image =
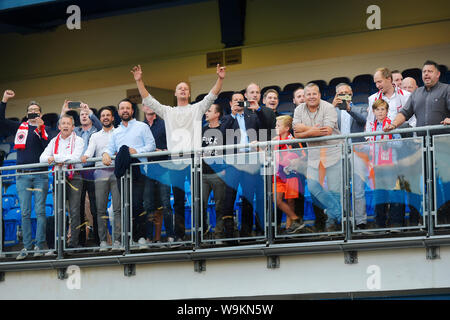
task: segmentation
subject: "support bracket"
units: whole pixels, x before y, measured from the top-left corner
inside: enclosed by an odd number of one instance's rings
[[[195,260],[194,263],[194,271],[200,273],[206,271],[206,260]]]
[[[426,259],[428,260],[432,260],[439,259],[440,257],[440,247],[438,246],[427,246],[426,249]]]
[[[354,264],[358,263],[358,252],[356,251],[344,251],[344,254],[345,264]]]
[[[136,274],[136,265],[134,264],[125,264],[124,267],[124,276],[128,277],[135,276]]]
[[[280,267],[280,257],[278,256],[267,256],[267,268],[271,269],[275,269]]]

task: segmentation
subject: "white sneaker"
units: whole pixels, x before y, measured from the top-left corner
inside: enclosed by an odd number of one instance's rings
[[[28,255],[28,252],[26,248],[23,248],[20,252],[16,258],[16,260],[21,260],[25,259]]]
[[[121,245],[120,241],[116,240],[116,242],[115,240],[112,247],[112,251],[121,251],[124,249],[121,246]]]
[[[104,252],[108,251],[108,245],[106,241],[101,241],[100,246],[99,252],[100,250],[100,252]]]
[[[38,257],[43,255],[43,253],[42,253],[40,248],[37,246],[35,246],[34,249],[35,253],[34,251],[33,257]]]
[[[146,249],[148,248],[148,244],[147,240],[142,237],[138,240],[139,248],[140,249]]]
[[[54,250],[51,250],[47,252],[43,255],[46,256],[52,256],[56,255]]]

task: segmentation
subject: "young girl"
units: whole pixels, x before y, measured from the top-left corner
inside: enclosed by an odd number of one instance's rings
[[[404,196],[404,192],[396,189],[397,176],[395,170],[396,154],[393,147],[400,147],[401,141],[400,143],[392,142],[375,143],[370,145],[370,158],[374,169],[375,183],[374,195],[376,220],[377,227],[382,228],[386,228],[387,213],[389,213],[390,227],[399,227],[403,226],[403,221],[405,213]],[[389,108],[388,103],[381,99],[375,101],[372,107],[376,119],[370,126],[372,132],[382,131],[385,126],[392,122],[387,116]],[[384,135],[371,136],[371,140],[376,141],[398,139],[402,137],[398,134],[388,134]]]
[[[298,198],[298,191],[299,182],[297,177],[290,177],[285,173],[284,168],[290,165],[291,160],[299,158],[299,156],[294,152],[283,151],[276,153],[276,161],[277,165],[276,176],[276,195],[274,190],[274,196],[276,199],[277,206],[287,215],[286,230],[287,233],[293,233],[297,232],[303,228],[304,224],[301,218],[296,215],[294,209],[294,199]],[[292,117],[285,115],[276,118],[276,128],[277,136],[272,140],[285,140],[294,139],[290,132],[292,128]],[[275,150],[288,150],[292,149],[292,144],[281,144],[275,146]],[[282,201],[284,196],[287,202]]]

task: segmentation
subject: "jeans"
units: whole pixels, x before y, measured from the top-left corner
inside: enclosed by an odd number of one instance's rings
[[[191,167],[187,166],[186,168],[179,170],[172,170],[169,172],[170,176],[170,180],[172,185],[174,198],[174,202],[175,222],[174,231],[177,238],[184,239],[185,237],[185,191],[184,186],[186,179],[191,183],[191,177],[190,173]]]
[[[117,179],[112,170],[106,169],[100,169],[95,171],[95,195],[97,211],[97,217],[94,216],[94,219],[97,219],[98,230],[98,234],[100,241],[106,241],[108,231],[107,226],[108,214],[107,212],[108,196],[111,191],[114,217],[113,226],[113,241],[120,241],[121,237],[121,210],[120,206],[121,202]]]
[[[342,219],[342,210],[340,192],[341,194],[341,184],[342,180],[341,171],[341,162],[336,163],[336,164],[326,168],[326,179],[328,190],[325,190],[319,182],[319,172],[318,168],[308,167],[307,172],[307,178],[308,188],[312,196],[319,202],[321,206],[325,208],[328,218],[326,222],[326,227],[330,227],[334,224],[339,224]]]
[[[68,199],[69,207],[69,214],[71,235],[71,239],[69,243],[69,247],[78,247],[80,244],[79,240],[81,220],[80,219],[81,191],[83,182],[79,172],[75,172],[73,177],[70,181],[66,176],[66,195]]]
[[[29,174],[21,176],[17,176],[16,181],[17,192],[20,204],[22,219],[22,227],[24,248],[28,250],[32,250],[32,228],[31,221],[32,199],[32,195],[34,191],[35,203],[34,209],[36,213],[37,222],[36,239],[36,244],[41,250],[46,242],[46,221],[45,204],[48,191],[48,176],[46,172],[45,174]]]
[[[222,179],[217,173],[211,174],[202,174],[202,197],[203,219],[203,231],[206,232],[208,225],[207,215],[208,203],[208,199],[212,190],[214,195],[215,207],[216,219],[215,234],[215,238],[224,238],[224,226],[223,221],[224,211],[223,207],[225,198],[226,185]]]
[[[163,214],[163,219],[167,237],[174,237],[173,222],[173,218],[170,200],[170,186],[168,177],[169,173],[167,172],[161,175],[153,174],[153,179],[146,177],[145,181],[143,207],[149,216],[162,206]],[[152,220],[147,226],[147,236],[149,239],[153,239],[153,229],[155,224]]]

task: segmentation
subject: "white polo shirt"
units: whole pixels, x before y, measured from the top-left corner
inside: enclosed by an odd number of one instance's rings
[[[112,134],[115,129],[113,126],[112,129],[108,131],[105,131],[102,127],[102,130],[95,133],[91,135],[89,142],[89,144],[84,154],[86,156],[89,158],[94,157],[102,157],[102,155],[109,143],[110,138]],[[99,166],[103,166],[102,161],[99,161],[94,165]]]

